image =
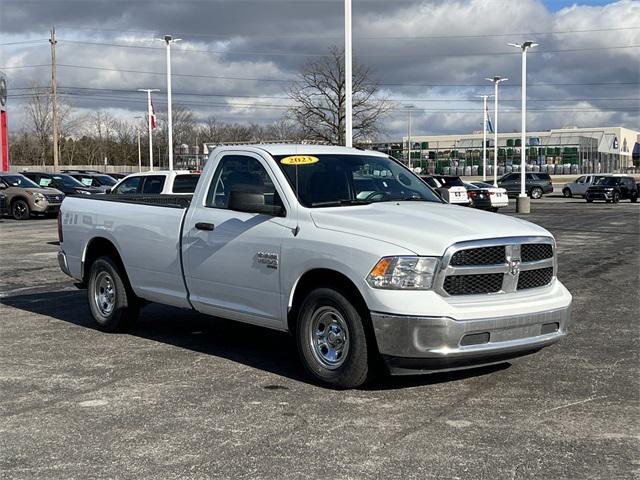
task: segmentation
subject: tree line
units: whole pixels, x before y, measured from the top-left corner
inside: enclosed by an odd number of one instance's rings
[[[287,93],[292,105],[280,119],[265,125],[255,123],[223,122],[213,117],[202,118],[185,105],[173,104],[173,132],[174,148],[179,145],[201,146],[205,143],[321,141],[330,144],[343,144],[345,136],[345,92],[344,59],[342,51],[334,47],[326,57],[305,63]],[[86,165],[103,165],[105,160],[111,165],[138,165],[138,134],[140,138],[143,165],[148,163],[147,116],[137,119],[122,119],[100,110],[84,115],[68,101],[58,101],[59,145],[59,162],[61,166]],[[35,85],[27,92],[24,110],[26,122],[21,130],[10,135],[10,162],[15,165],[51,165],[53,156],[51,98],[49,87]],[[381,96],[378,85],[367,68],[354,61],[353,92],[353,128],[354,142],[372,140],[385,131],[382,122],[391,109],[393,104]],[[153,130],[154,158],[161,159],[167,156],[167,117],[157,114],[157,128]]]

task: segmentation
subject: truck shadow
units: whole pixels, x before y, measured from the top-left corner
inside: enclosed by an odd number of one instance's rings
[[[288,334],[261,327],[204,315],[192,311],[155,304],[150,304],[142,309],[139,322],[126,334],[222,358],[309,384],[313,383],[300,364],[294,339]],[[58,291],[9,296],[0,299],[0,303],[14,308],[49,317],[82,327],[98,331],[87,307],[85,290],[64,290]],[[368,391],[400,389],[410,387],[431,385],[485,375],[507,368],[511,364],[503,364],[461,371],[396,377],[384,375],[373,384],[363,387]]]

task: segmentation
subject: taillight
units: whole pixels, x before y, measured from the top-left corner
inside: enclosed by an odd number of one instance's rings
[[[58,212],[57,223],[57,228],[58,232],[59,242],[61,245],[63,242],[62,222],[62,215],[61,211]]]

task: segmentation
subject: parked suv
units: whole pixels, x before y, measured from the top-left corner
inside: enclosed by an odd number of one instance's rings
[[[87,187],[78,180],[67,174],[63,174],[40,172],[25,171],[22,174],[33,181],[41,187],[49,187],[57,189],[61,191],[66,195],[90,195],[103,193],[99,188]]]
[[[614,176],[604,177],[586,191],[585,196],[586,201],[590,203],[596,200],[604,200],[608,203],[617,203],[621,200],[628,199],[635,204],[639,195],[638,186],[632,176],[616,175]]]
[[[41,213],[46,214],[53,213],[57,213],[65,196],[61,191],[51,188],[42,188],[26,177],[20,174],[6,173],[0,173],[0,189],[6,194],[9,205],[10,212],[16,220],[24,220],[29,218],[32,213]]]
[[[580,196],[584,196],[588,188],[596,183],[601,179],[611,175],[603,174],[601,175],[585,175],[577,178],[574,182],[565,184],[563,188],[562,192],[565,197],[569,198],[575,195]]]
[[[540,199],[544,194],[553,192],[553,186],[549,174],[545,173],[525,173],[525,191],[532,199]],[[516,172],[507,174],[498,179],[498,186],[506,189],[508,195],[512,196],[520,194],[521,188],[521,173]]]

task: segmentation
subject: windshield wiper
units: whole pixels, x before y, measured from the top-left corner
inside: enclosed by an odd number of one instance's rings
[[[311,203],[311,207],[321,207],[339,206],[362,205],[368,205],[372,202],[363,200],[355,199],[342,199],[342,200],[319,202],[315,202]]]

